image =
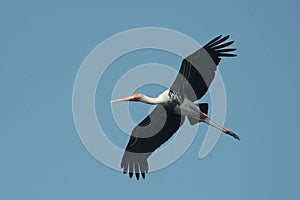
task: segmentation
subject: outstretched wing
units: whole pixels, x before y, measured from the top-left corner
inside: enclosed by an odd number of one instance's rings
[[[222,57],[232,57],[237,55],[229,53],[236,50],[235,48],[226,48],[235,42],[233,41],[224,43],[229,37],[229,35],[222,38],[222,36],[220,35],[208,43],[203,47],[184,59],[181,66],[179,73],[170,89],[174,92],[180,95],[185,96],[191,100],[191,101],[195,101],[201,98],[207,91],[214,78],[217,67]]]
[[[141,122],[133,129],[130,139],[123,156],[121,164],[121,168],[123,168],[123,172],[125,173],[129,172],[130,179],[134,172],[138,180],[140,173],[144,179],[145,175],[148,171],[148,166],[147,159],[155,150],[169,139],[180,127],[184,121],[184,116],[178,115],[166,109],[162,105],[157,105],[157,107]]]

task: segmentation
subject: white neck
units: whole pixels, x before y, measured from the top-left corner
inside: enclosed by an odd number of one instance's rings
[[[145,95],[142,95],[141,101],[148,104],[163,104],[168,102],[169,101],[168,94],[169,93],[167,89],[166,91],[165,91],[162,93],[156,98],[152,98]]]
[[[154,105],[155,104],[159,104],[160,102],[158,98],[152,98],[145,95],[143,95],[141,99],[141,101],[145,103]]]

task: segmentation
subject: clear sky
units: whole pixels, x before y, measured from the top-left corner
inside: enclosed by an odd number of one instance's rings
[[[299,77],[300,69],[299,52],[300,18],[298,1],[204,1],[150,1],[145,2],[137,1],[123,2],[111,1],[0,1],[0,88],[1,94],[0,103],[0,199],[101,199],[105,198],[118,199],[187,199],[300,199],[299,188],[300,170],[299,144],[300,136],[298,119],[300,110]],[[72,113],[72,92],[76,73],[84,59],[94,47],[112,35],[129,29],[149,26],[162,27],[177,30],[193,38],[202,45],[219,34],[229,34],[236,43],[238,57],[221,61],[220,72],[225,84],[227,99],[227,112],[225,124],[237,132],[242,140],[238,142],[223,134],[212,152],[202,160],[198,159],[199,148],[203,140],[204,131],[200,129],[192,145],[181,158],[167,168],[148,174],[146,180],[141,181],[131,180],[118,171],[108,168],[92,157],[81,142],[74,125]],[[127,64],[122,70],[112,67],[108,74],[119,74],[139,64],[154,62],[168,64],[178,71],[180,62],[178,57],[166,54],[162,56],[157,52],[149,51],[150,57],[144,52],[131,53],[118,62]],[[116,126],[111,115],[110,104],[100,113],[101,105],[96,104],[98,118],[108,116],[103,123],[110,133],[109,138],[120,146],[126,145],[128,138]],[[132,113],[132,118],[137,122],[144,117],[150,106],[130,105],[131,110],[140,109]],[[156,95],[163,90],[159,86],[154,93],[149,85],[139,89],[149,95]],[[112,83],[115,79],[108,80],[108,76],[99,83],[97,96],[98,100],[102,82]]]

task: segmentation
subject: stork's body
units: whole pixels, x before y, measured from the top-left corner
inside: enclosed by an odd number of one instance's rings
[[[159,104],[169,109],[174,111],[174,113],[180,115],[184,116],[189,117],[199,118],[200,110],[198,106],[187,98],[181,96],[175,93],[169,89],[167,89],[156,98],[152,98],[144,95],[141,95],[141,99],[139,101],[150,104]],[[136,94],[134,95],[138,95],[140,94]]]
[[[137,126],[133,130],[121,163],[124,173],[129,172],[130,179],[135,173],[138,180],[140,173],[144,179],[145,175],[148,171],[148,164],[147,159],[159,146],[167,141],[180,127],[187,117],[191,125],[203,122],[214,127],[227,134],[234,137],[236,139],[240,139],[237,135],[224,127],[212,119],[207,115],[208,109],[208,103],[195,104],[194,102],[202,97],[207,91],[214,78],[216,67],[219,63],[222,57],[231,57],[236,55],[228,53],[236,49],[225,48],[233,43],[233,41],[224,43],[230,36],[223,37],[219,36],[211,41],[203,47],[183,60],[179,73],[171,87],[162,93],[157,98],[153,98],[140,94],[135,94],[129,97],[111,101],[113,102],[126,101],[135,101],[157,105],[155,109]]]

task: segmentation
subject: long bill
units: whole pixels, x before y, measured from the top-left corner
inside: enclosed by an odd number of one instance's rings
[[[133,101],[134,97],[135,96],[131,96],[127,97],[114,100],[111,100],[110,103],[119,102],[129,101]]]
[[[114,100],[111,100],[111,103],[117,102],[132,101],[141,101],[142,99],[142,95],[140,94],[136,94],[138,93],[134,94],[131,96],[127,97]]]

